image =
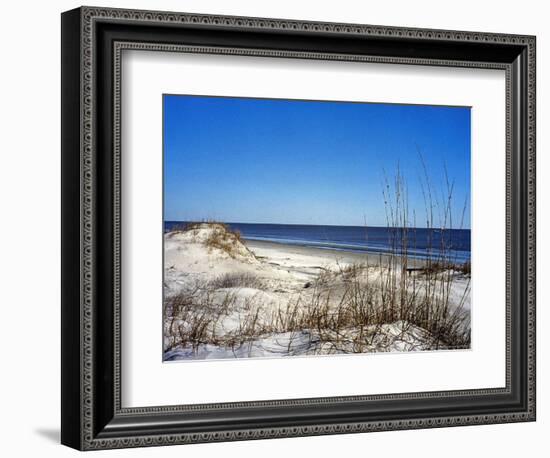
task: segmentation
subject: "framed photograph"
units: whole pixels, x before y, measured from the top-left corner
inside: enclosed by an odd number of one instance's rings
[[[535,421],[535,37],[485,33],[82,7],[62,14],[62,444],[83,450],[529,421]]]

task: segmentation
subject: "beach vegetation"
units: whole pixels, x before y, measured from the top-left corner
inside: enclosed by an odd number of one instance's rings
[[[208,282],[208,287],[214,290],[232,288],[252,288],[259,289],[264,287],[264,283],[256,274],[246,272],[244,273],[227,273],[219,276],[213,279]]]

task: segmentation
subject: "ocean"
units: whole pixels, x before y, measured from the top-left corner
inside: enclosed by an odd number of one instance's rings
[[[252,223],[225,223],[232,228],[239,231],[245,240],[253,240],[345,251],[376,253],[389,253],[392,249],[392,244],[399,250],[399,242],[403,230],[383,227],[315,225],[260,224]],[[443,231],[438,229],[409,228],[405,231],[408,239],[408,256],[423,259],[430,257],[437,258],[441,253],[441,248],[445,247],[446,259],[455,262],[465,262],[471,259],[471,237],[469,229],[447,229]],[[166,232],[185,223],[180,221],[165,221],[164,226]]]

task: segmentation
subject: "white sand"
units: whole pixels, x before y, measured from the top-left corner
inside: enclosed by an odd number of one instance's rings
[[[359,274],[372,282],[381,276],[384,260],[381,256],[255,241],[246,242],[232,239],[221,248],[208,242],[215,235],[225,236],[223,226],[214,224],[203,224],[191,231],[165,233],[164,248],[165,263],[164,292],[167,301],[181,293],[194,296],[193,314],[204,310],[206,315],[216,317],[208,329],[216,338],[239,333],[254,318],[260,323],[272,323],[277,314],[281,315],[289,304],[308,303],[314,295],[330,289],[331,300],[335,301],[335,307],[345,288],[346,283],[345,270],[351,266],[360,266]],[[245,343],[238,343],[230,348],[206,342],[178,345],[169,337],[179,326],[186,330],[187,320],[168,316],[165,323],[165,345],[168,350],[164,360],[177,360],[294,355],[344,353],[358,351],[347,344],[340,344],[337,348],[319,339],[315,332],[305,329],[298,332],[268,332]],[[427,332],[408,323],[394,322],[372,330],[374,336],[360,351],[408,351],[429,349]],[[470,307],[469,279],[457,274],[453,279],[449,296],[452,306],[460,305],[468,312]],[[251,279],[243,285],[222,281],[227,276],[244,276]],[[355,338],[357,329],[344,330],[345,337]],[[320,287],[319,278],[325,278]]]

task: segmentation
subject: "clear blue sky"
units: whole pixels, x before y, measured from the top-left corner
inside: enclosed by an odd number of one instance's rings
[[[418,227],[425,226],[425,207],[420,186],[423,169],[417,150],[421,150],[432,183],[441,195],[445,188],[444,169],[446,165],[449,178],[454,181],[454,226],[458,226],[465,199],[469,199],[463,227],[470,228],[470,108],[454,107],[379,104],[164,95],[164,218],[168,221],[188,221],[208,219],[231,222],[348,225],[386,226],[382,189],[384,173],[393,177],[398,165],[407,182],[409,197],[409,211],[416,210]]]

